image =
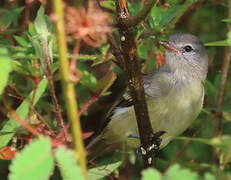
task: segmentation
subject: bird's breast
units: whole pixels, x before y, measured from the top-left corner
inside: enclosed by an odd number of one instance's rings
[[[157,98],[156,100],[148,99],[149,103],[149,112],[151,121],[154,131],[166,131],[166,133],[163,137],[163,141],[162,146],[164,146],[172,139],[180,134],[187,129],[196,118],[200,112],[202,107],[204,95],[204,90],[203,85],[201,81],[195,80],[196,81],[187,81],[180,84],[176,84],[176,86],[171,88],[168,94],[164,97]]]

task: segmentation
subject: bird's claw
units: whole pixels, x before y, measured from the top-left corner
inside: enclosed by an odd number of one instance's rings
[[[152,140],[151,140],[152,142],[150,146],[146,148],[145,149],[142,145],[137,148],[136,150],[136,154],[139,155],[146,155],[147,153],[147,151],[152,151],[154,152],[159,150],[162,140],[160,137],[161,136],[166,132],[164,131],[158,131],[158,132],[153,134]],[[131,138],[139,138],[139,135],[137,134],[132,134],[128,136]]]

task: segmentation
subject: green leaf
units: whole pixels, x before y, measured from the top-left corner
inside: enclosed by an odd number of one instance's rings
[[[10,169],[9,180],[48,180],[54,169],[54,161],[52,156],[50,139],[46,137],[41,137],[38,139],[34,140],[28,145],[19,153],[18,153],[10,166]]]
[[[217,102],[217,98],[218,88],[212,83],[208,80],[206,80],[204,85],[205,89],[205,91],[210,101],[214,104]]]
[[[156,31],[162,31],[164,27],[165,28],[172,28],[178,20],[184,13],[196,0],[188,0],[182,5],[180,5],[181,2],[175,1],[176,2],[171,4],[171,8],[167,9],[165,9],[158,7],[154,7],[151,12],[150,14],[149,21],[150,26]]]
[[[13,118],[10,118],[4,125],[0,132],[0,134],[6,132],[11,132],[0,136],[0,148],[7,145],[18,129],[21,125],[18,122],[18,121]],[[21,118],[25,120],[27,118],[29,111],[30,107],[31,99],[33,95],[34,91],[32,91],[29,96],[25,99],[17,109],[16,112]],[[43,79],[39,84],[35,95],[34,101],[34,105],[36,104],[46,89],[47,87],[47,79]]]
[[[204,177],[204,180],[216,180],[216,177],[213,175],[209,173],[206,173]]]
[[[44,8],[41,6],[37,13],[37,16],[34,22],[36,32],[39,34],[41,35],[39,36],[47,37],[49,34],[47,26],[44,12]]]
[[[161,31],[161,28],[160,23],[163,17],[163,14],[165,13],[162,13],[160,8],[159,7],[156,7],[152,8],[152,9],[150,13],[149,23],[151,27],[152,28],[157,31]]]
[[[164,176],[168,179],[166,180],[186,180],[184,179],[191,180],[197,180],[199,179],[197,174],[196,173],[191,171],[187,169],[182,169],[178,164],[174,164],[176,165],[171,166],[167,172],[168,173]]]
[[[230,23],[231,22],[231,18],[226,18],[228,19],[223,19],[222,22],[226,22]]]
[[[100,4],[101,6],[112,10],[115,11],[116,9],[115,1],[110,0],[106,0],[104,1],[100,1]]]
[[[83,71],[82,76],[80,83],[83,85],[88,87],[93,90],[96,89],[97,81],[96,77],[88,72],[89,71]]]
[[[63,179],[64,180],[83,180],[84,178],[82,174],[81,168],[77,165],[77,163],[76,159],[74,155],[74,152],[63,147],[59,147],[56,151],[55,153],[55,157],[62,175]]]
[[[11,60],[7,55],[3,55],[7,52],[7,49],[5,48],[0,48],[0,68],[1,66],[0,75],[0,95],[1,95],[4,89],[7,84],[9,76],[9,72],[10,73],[12,69],[11,64]]]
[[[145,170],[142,172],[142,180],[161,180],[162,178],[162,176],[160,172],[155,169],[151,168],[149,168]]]
[[[20,13],[21,13],[24,8],[25,7],[21,7],[8,11],[4,11],[3,15],[0,16],[0,29],[2,28],[6,28],[14,21],[18,18]]]
[[[160,23],[161,28],[162,27],[166,26],[170,27],[174,25],[175,25],[175,24],[178,20],[190,6],[198,0],[188,0],[182,5],[176,5],[171,8],[168,10],[162,15],[163,17]]]
[[[231,146],[231,137],[229,136],[225,136],[225,135],[221,137],[207,138],[199,138],[183,137],[178,137],[175,139],[183,140],[187,140],[194,141],[209,145],[215,147],[221,148],[222,152],[226,153],[227,151]]]
[[[13,38],[14,36],[14,38],[18,43],[19,44],[23,47],[27,48],[30,44],[23,38],[19,36],[14,35]]]
[[[225,40],[211,42],[208,42],[203,45],[207,46],[231,46],[231,40],[229,39]]]
[[[88,174],[88,180],[97,180],[102,178],[110,174],[119,167],[122,163],[123,162],[120,161],[113,163],[100,166],[97,166],[99,167],[89,169]]]
[[[148,48],[150,47],[146,46],[149,44],[144,40],[140,42],[137,46],[137,52],[139,57],[145,59],[147,58],[148,54]]]

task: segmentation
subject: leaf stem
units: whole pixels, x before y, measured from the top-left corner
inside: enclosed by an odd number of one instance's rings
[[[69,65],[67,57],[67,51],[66,36],[64,26],[65,28],[64,21],[64,14],[63,10],[64,8],[62,0],[53,0],[53,8],[55,13],[56,21],[57,41],[58,39],[59,54],[60,68],[62,83],[63,93],[65,98],[66,108],[68,119],[71,124],[72,135],[73,139],[73,143],[75,151],[76,156],[79,161],[81,167],[82,169],[83,175],[87,180],[87,174],[86,159],[85,157],[86,155],[83,143],[82,136],[82,132],[79,119],[78,116],[78,107],[76,97],[74,84],[73,83],[70,79]]]

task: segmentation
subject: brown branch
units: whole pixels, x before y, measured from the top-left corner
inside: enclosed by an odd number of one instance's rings
[[[124,12],[120,14],[121,18],[120,23],[127,27],[133,27],[137,25],[146,18],[148,14],[149,14],[151,10],[154,6],[155,5],[160,1],[158,0],[145,0],[143,6],[143,8],[134,16],[130,16],[130,15],[126,18],[122,18],[127,12],[123,10],[128,9],[126,8],[127,4],[126,6],[127,3],[126,0],[120,0],[121,4],[120,9],[121,12]]]
[[[223,105],[224,100],[225,90],[227,79],[228,74],[230,66],[231,56],[231,48],[230,46],[225,48],[225,53],[223,62],[221,72],[221,78],[218,93],[217,107],[222,107]],[[221,130],[222,122],[222,113],[220,112],[216,112],[216,123],[215,136],[221,137],[222,133],[222,128]],[[220,150],[219,148],[216,148],[214,152],[214,160],[219,162]],[[228,18],[231,18],[231,1],[229,1],[229,7],[228,14]],[[228,26],[228,32],[231,32],[231,26],[229,23]]]
[[[146,168],[152,166],[154,162],[152,158],[153,157],[154,149],[149,147],[153,147],[153,138],[154,136],[148,112],[147,104],[146,103],[143,84],[141,70],[141,62],[137,59],[136,45],[135,41],[132,27],[128,28],[128,27],[123,25],[123,22],[127,22],[130,16],[128,9],[126,0],[119,0],[117,1],[118,25],[120,35],[122,51],[124,59],[125,71],[128,77],[128,84],[131,96],[133,100],[136,118],[139,132],[140,136],[141,146],[144,150],[142,154],[143,160],[144,160],[144,164]]]
[[[14,110],[10,110],[10,116],[15,119],[26,129],[31,133],[36,136],[40,136],[40,133],[32,126],[20,117]]]
[[[55,106],[56,114],[60,122],[60,124],[63,130],[65,130],[65,126],[61,112],[58,102],[55,92],[55,90],[52,78],[51,65],[50,57],[48,51],[47,43],[45,39],[43,43],[44,47],[44,51],[46,62],[46,76],[48,80],[49,87],[50,87],[51,94],[54,106]],[[67,134],[66,132],[65,132],[64,133],[65,138]]]
[[[113,63],[117,64],[121,69],[124,69],[124,61],[125,61],[121,50],[118,46],[117,43],[114,38],[110,33],[109,35],[108,33],[107,38],[110,45],[111,50],[112,48],[112,53],[117,60],[117,61]]]

